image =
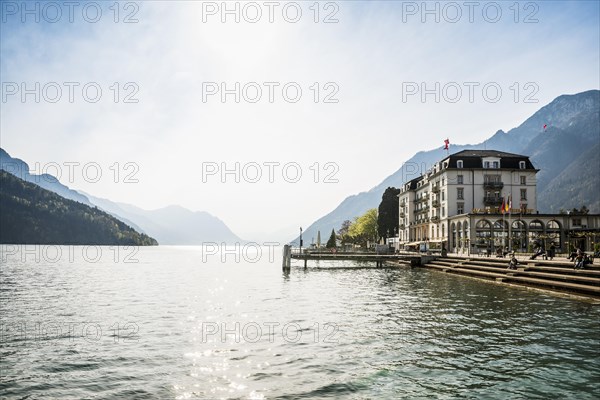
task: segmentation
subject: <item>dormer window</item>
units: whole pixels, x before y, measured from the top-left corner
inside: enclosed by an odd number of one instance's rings
[[[484,168],[489,169],[490,167],[490,163],[491,162],[487,161],[485,162],[484,163]]]
[[[461,168],[462,170],[463,166],[463,160],[457,160],[457,168]]]
[[[519,161],[519,169],[526,169],[526,165],[525,161]]]
[[[497,161],[493,161],[493,168],[497,168],[495,169],[499,168],[499,162]]]

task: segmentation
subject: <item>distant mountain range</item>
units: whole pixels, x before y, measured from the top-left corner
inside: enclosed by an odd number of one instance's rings
[[[162,245],[198,245],[209,242],[220,243],[240,243],[244,241],[236,235],[218,218],[206,212],[194,212],[179,206],[170,206],[154,210],[145,210],[129,204],[113,202],[109,200],[96,197],[90,195],[86,195],[93,204],[123,220],[133,221],[144,232],[151,233]]]
[[[19,178],[53,192],[66,199],[75,201],[91,207],[97,207],[117,218],[134,229],[151,236],[164,245],[200,245],[207,242],[222,243],[238,243],[244,241],[236,235],[219,219],[205,212],[194,212],[179,206],[170,206],[155,210],[145,210],[129,204],[113,202],[107,199],[100,198],[81,192],[76,191],[62,184],[54,177],[48,174],[40,175],[31,174],[28,164],[20,159],[11,157],[6,151],[0,148],[0,170],[4,170]]]
[[[520,125],[507,132],[500,130],[482,143],[471,145],[451,145],[451,154],[467,149],[491,149],[520,154],[529,156],[535,167],[541,170],[538,174],[538,209],[542,212],[556,213],[562,208],[566,210],[585,205],[594,213],[600,213],[600,90],[592,90],[572,95],[562,95],[543,107]],[[348,197],[332,211],[316,221],[305,230],[304,237],[316,237],[317,231],[330,232],[332,228],[339,229],[343,221],[350,220],[379,205],[383,193],[387,187],[398,187],[421,174],[446,155],[439,147],[432,150],[419,152],[404,163],[400,169],[383,180],[380,184],[368,191]]]
[[[0,244],[45,244],[68,245],[115,245],[132,246],[157,245],[156,240],[144,234],[139,233],[121,221],[109,214],[98,209],[79,202],[67,199],[37,185],[18,178],[18,177],[5,171],[0,171]]]

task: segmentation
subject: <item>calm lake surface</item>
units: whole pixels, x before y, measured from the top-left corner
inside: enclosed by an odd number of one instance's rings
[[[600,399],[600,305],[504,287],[420,269],[334,269],[293,267],[290,275],[281,273],[281,250],[277,247],[271,260],[268,248],[234,254],[217,254],[199,247],[162,247],[131,249],[68,247],[2,246],[0,277],[1,332],[0,345],[0,397],[10,399],[214,399],[218,398],[247,399],[343,398],[354,399],[432,399],[441,398],[492,399]],[[320,267],[334,266],[321,261]]]

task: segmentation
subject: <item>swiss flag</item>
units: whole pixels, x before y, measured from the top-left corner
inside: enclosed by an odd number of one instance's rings
[[[450,145],[449,139],[445,139],[444,142],[444,150],[448,150],[449,149],[449,145]]]

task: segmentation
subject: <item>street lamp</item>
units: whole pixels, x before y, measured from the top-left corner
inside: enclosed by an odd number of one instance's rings
[[[302,236],[302,227],[300,227],[300,241],[299,252],[301,255],[302,251],[302,247],[303,243]]]

